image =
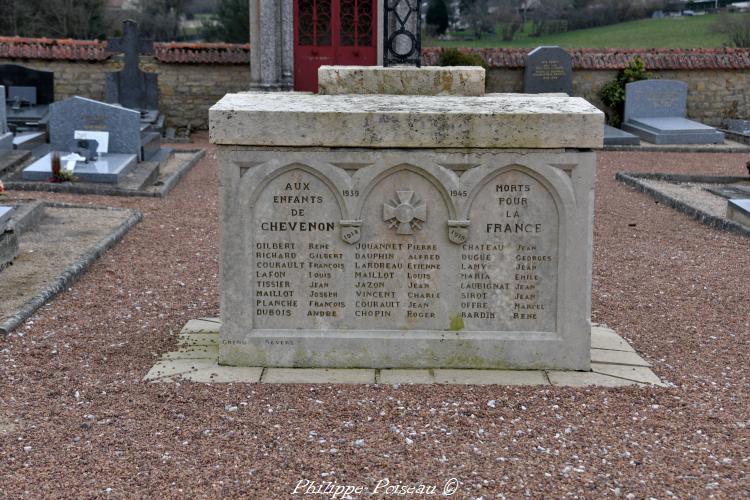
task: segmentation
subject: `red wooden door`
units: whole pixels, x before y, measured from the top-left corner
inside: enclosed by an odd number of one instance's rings
[[[294,89],[301,91],[317,91],[317,70],[322,65],[375,65],[377,61],[377,43],[376,39],[377,21],[377,0],[295,0],[294,7],[295,36],[294,43]]]

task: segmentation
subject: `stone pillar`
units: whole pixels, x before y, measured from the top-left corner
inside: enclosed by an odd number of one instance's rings
[[[293,86],[293,0],[250,0],[250,32],[251,54],[251,89],[268,91],[291,90]]]

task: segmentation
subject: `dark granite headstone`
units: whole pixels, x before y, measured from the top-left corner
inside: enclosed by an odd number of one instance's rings
[[[524,93],[552,93],[563,92],[571,95],[573,90],[572,85],[572,67],[570,54],[558,46],[539,46],[528,54],[524,73]]]
[[[103,131],[109,132],[109,153],[137,154],[140,159],[142,152],[140,113],[138,111],[77,96],[50,105],[50,141],[53,149],[64,151],[69,150],[76,130]]]
[[[13,149],[13,134],[9,130],[7,124],[6,110],[6,106],[0,106],[0,151],[7,151]],[[0,94],[4,95],[5,90],[3,86],[0,86]]]
[[[36,104],[41,105],[47,105],[54,102],[54,72],[40,71],[17,65],[7,64],[5,65],[0,65],[0,84],[6,87],[6,100],[8,96],[9,87],[31,87],[36,88]]]
[[[139,39],[137,24],[131,20],[124,21],[123,37],[119,39],[110,39],[108,45],[108,51],[124,53],[124,68],[120,71],[106,74],[106,100],[110,103],[118,103],[128,108],[142,110],[159,110],[158,74],[142,72],[139,65],[139,55],[149,55],[153,53],[153,41]]]

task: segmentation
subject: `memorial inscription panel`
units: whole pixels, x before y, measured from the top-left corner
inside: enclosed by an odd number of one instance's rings
[[[355,203],[360,218],[358,239],[349,243],[342,238],[342,213],[337,194],[309,165],[290,165],[259,188],[251,223],[254,292],[248,305],[254,309],[254,327],[260,329],[296,328],[349,329],[402,330],[555,331],[558,248],[558,219],[556,203],[548,188],[520,167],[501,170],[473,190],[470,201],[468,188],[452,189],[453,198],[465,198],[468,217],[463,227],[451,229],[462,233],[450,241],[449,224],[455,211],[451,195],[428,171],[414,166],[396,167],[379,178],[364,192],[359,186],[341,190],[339,197]]]

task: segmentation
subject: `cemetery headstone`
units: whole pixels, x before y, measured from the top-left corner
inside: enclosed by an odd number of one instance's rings
[[[141,158],[141,128],[140,115],[138,111],[82,97],[77,96],[55,103],[51,106],[49,123],[50,135],[50,142],[53,149],[64,151],[69,150],[76,131],[98,131],[109,132],[108,153],[133,154]]]
[[[572,66],[570,54],[558,46],[541,46],[534,49],[528,54],[524,73],[524,93],[550,93],[563,92],[569,95],[573,94],[572,79]]]
[[[14,206],[0,205],[0,272],[8,266],[15,259],[19,252],[19,248],[17,234],[13,231],[8,231],[10,220],[15,210]]]
[[[13,206],[4,205],[0,205],[0,235],[4,232],[13,214],[14,210],[15,210]]]
[[[140,68],[140,54],[149,55],[153,53],[153,41],[140,39],[136,21],[126,20],[123,24],[123,36],[119,39],[109,39],[108,50],[114,52],[122,52],[124,56],[124,68],[120,71],[106,74],[106,100],[110,103],[118,103],[125,107],[139,110],[150,111],[159,110],[159,100],[158,77],[157,73],[145,73]]]
[[[745,199],[732,199],[728,200],[727,211],[727,217],[731,220],[750,228],[750,198]]]
[[[54,100],[54,72],[36,70],[17,65],[6,64],[0,66],[0,85],[4,85],[7,113],[7,119],[11,124],[23,128],[31,129],[43,127],[48,111],[48,107]]]
[[[726,121],[730,131],[747,135],[750,135],[750,120],[734,119],[730,119]]]
[[[8,151],[13,149],[13,134],[9,130],[7,125],[6,108],[5,106],[0,106],[0,151]],[[5,88],[2,86],[0,86],[0,95],[5,95]]]
[[[724,143],[724,134],[714,128],[686,118],[687,110],[687,83],[675,80],[644,80],[626,84],[626,90],[623,129],[638,136],[642,139],[655,144],[707,144]]]
[[[583,99],[560,96],[485,96],[481,97],[248,93],[227,95],[210,110],[211,141],[219,145],[222,226],[220,363],[229,365],[262,366],[358,367],[553,368],[587,370],[590,365],[590,312],[593,198],[596,148],[601,148],[603,114]]]
[[[93,161],[80,161],[75,164],[74,175],[80,180],[85,182],[118,183],[123,176],[132,169],[143,156],[143,149],[140,114],[138,111],[77,96],[53,104],[50,108],[50,143],[53,150],[65,152],[75,152],[78,148],[77,139],[91,138],[97,141],[100,146],[106,145],[107,154],[101,154]],[[22,175],[24,180],[35,181],[44,181],[50,177],[52,154],[50,153],[25,168]],[[107,135],[102,137],[101,132]]]

